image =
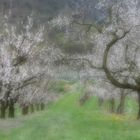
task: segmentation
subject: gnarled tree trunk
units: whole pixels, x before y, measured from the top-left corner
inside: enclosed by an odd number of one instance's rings
[[[32,104],[30,104],[30,112],[33,113],[34,113],[35,109],[34,111],[34,105]]]
[[[79,102],[81,106],[85,104],[88,99],[89,101],[90,96],[89,93],[85,93],[80,99]]]
[[[100,108],[103,104],[104,102],[104,99],[100,97],[98,97],[98,104]]]
[[[125,93],[121,93],[120,102],[117,108],[117,113],[119,114],[123,114],[124,113],[125,103],[126,94]]]
[[[110,112],[113,113],[115,112],[115,99],[113,98],[111,99],[110,100]]]
[[[42,103],[40,105],[41,110],[44,110],[45,109],[45,105],[46,104]]]
[[[13,100],[14,99],[10,99],[8,106],[9,112],[8,116],[11,118],[14,118],[15,116],[15,111],[14,104],[15,104]]]
[[[38,104],[36,104],[36,110],[39,111],[40,109],[40,105]]]
[[[0,118],[4,119],[6,116],[6,105],[5,101],[1,101],[0,104],[1,104],[0,107]]]
[[[29,109],[28,105],[23,105],[22,108],[22,115],[27,115],[29,111]]]

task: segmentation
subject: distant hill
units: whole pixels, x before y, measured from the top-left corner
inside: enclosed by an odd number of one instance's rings
[[[0,10],[5,13],[9,11],[9,9],[12,10],[12,18],[28,16],[31,11],[33,11],[40,15],[39,16],[40,18],[42,17],[48,19],[48,18],[52,18],[65,9],[68,8],[70,12],[76,11],[80,11],[84,10],[86,14],[85,13],[86,18],[91,19],[97,20],[99,21],[103,19],[104,17],[104,15],[102,11],[98,11],[95,7],[97,0],[0,0]]]

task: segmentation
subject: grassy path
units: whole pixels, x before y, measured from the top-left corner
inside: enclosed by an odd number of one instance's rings
[[[47,112],[40,112],[37,114],[32,115],[18,119],[12,120],[0,121],[0,140],[140,140],[140,122],[136,121],[133,117],[113,115],[111,115],[105,112],[101,112],[98,108],[95,101],[93,99],[84,106],[80,107],[77,101],[79,95],[73,94],[67,94],[64,98],[48,108]]]

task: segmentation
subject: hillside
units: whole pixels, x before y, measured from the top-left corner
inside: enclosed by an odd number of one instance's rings
[[[1,0],[0,3],[0,10],[5,13],[9,12],[9,10],[11,10],[13,15],[13,18],[28,16],[31,12],[36,12],[34,13],[39,14],[38,18],[42,18],[40,17],[47,19],[53,18],[65,10],[66,11],[69,13],[74,12],[80,11],[81,12],[84,10],[86,18],[92,20],[101,20],[104,18],[104,14],[103,11],[97,11],[99,10],[95,8],[95,6],[97,2],[96,0],[89,0],[85,1],[81,0],[58,0],[20,0],[22,1],[16,0]]]

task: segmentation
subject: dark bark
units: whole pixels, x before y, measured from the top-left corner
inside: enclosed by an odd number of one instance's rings
[[[15,111],[14,104],[15,104],[13,100],[14,99],[10,99],[8,107],[9,115],[8,113],[9,118],[14,118],[15,116]]]
[[[106,75],[106,76],[110,81],[113,85],[119,88],[127,89],[131,89],[133,90],[138,91],[140,90],[140,86],[139,85],[135,85],[131,84],[124,82],[126,83],[122,83],[118,80],[117,80],[108,67],[108,58],[111,48],[119,41],[124,38],[125,38],[125,36],[131,31],[129,30],[125,32],[124,33],[121,37],[119,37],[116,35],[114,35],[114,37],[111,42],[108,43],[105,50],[103,58],[103,69]]]
[[[111,99],[110,100],[110,109],[111,113],[114,113],[115,111],[115,99],[113,98]]]
[[[120,98],[120,102],[117,108],[117,113],[119,114],[123,114],[124,112],[125,104],[125,100],[126,96],[125,93],[122,93]]]
[[[4,119],[6,116],[6,105],[5,101],[1,101],[0,112],[0,118]]]
[[[138,92],[138,110],[137,119],[140,120],[140,92]]]
[[[102,106],[104,101],[103,98],[99,97],[98,98],[98,104],[100,108]]]
[[[33,113],[34,113],[35,109],[34,111],[34,105],[32,103],[30,106],[30,112]]]
[[[36,104],[36,110],[39,111],[40,109],[40,105],[38,104]]]
[[[29,109],[30,108],[26,105],[25,105],[23,106],[22,107],[22,115],[28,115]]]
[[[40,105],[41,110],[44,110],[45,109],[45,105],[46,104],[42,103]]]
[[[136,78],[135,81],[137,84],[135,85],[136,84],[131,84],[128,82],[121,82],[117,79],[116,78],[108,67],[108,57],[111,49],[117,42],[126,37],[126,35],[130,32],[132,28],[128,29],[130,30],[124,32],[124,34],[120,37],[117,36],[115,32],[113,39],[106,45],[106,47],[103,58],[103,69],[106,75],[106,76],[111,83],[115,86],[119,88],[126,89],[130,89],[136,91],[140,91],[140,85],[139,82],[137,82]],[[139,108],[137,118],[140,119],[140,92],[138,94],[138,100]]]
[[[85,93],[80,99],[79,101],[81,106],[85,104],[86,102],[90,97],[88,93]]]

